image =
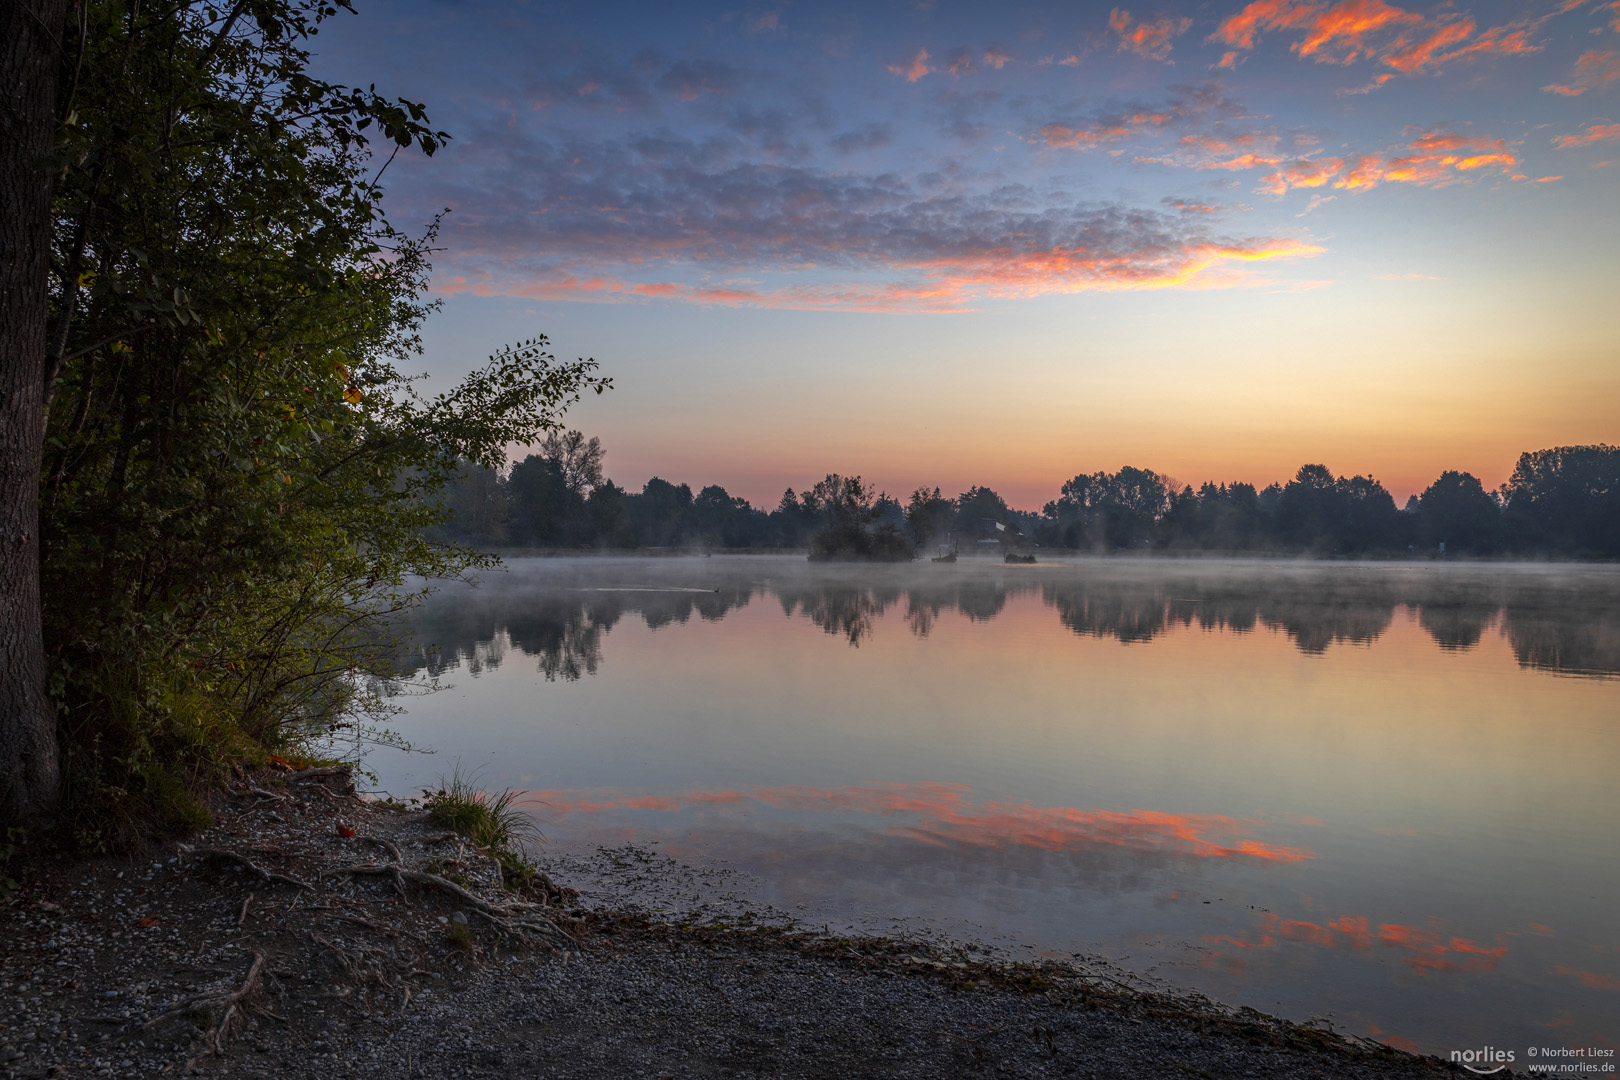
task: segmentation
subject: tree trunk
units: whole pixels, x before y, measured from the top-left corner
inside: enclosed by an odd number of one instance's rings
[[[0,0],[0,245],[0,823],[37,824],[47,820],[55,806],[58,788],[58,758],[54,714],[46,694],[40,595],[38,495],[45,423],[43,389],[46,348],[52,176],[44,160],[52,152],[57,124],[55,113],[65,0]]]

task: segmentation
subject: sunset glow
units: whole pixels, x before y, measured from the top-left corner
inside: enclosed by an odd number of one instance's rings
[[[455,139],[436,157],[390,165],[390,212],[411,228],[447,207],[433,285],[448,305],[426,331],[430,374],[448,380],[506,341],[547,332],[563,354],[596,356],[617,386],[569,418],[603,439],[610,476],[635,489],[651,475],[726,487],[762,504],[831,470],[861,474],[892,491],[985,483],[1033,509],[1074,473],[1137,464],[1189,481],[1285,479],[1306,460],[1377,477],[1401,500],[1451,467],[1499,484],[1524,449],[1620,439],[1620,327],[1612,303],[1620,236],[1613,194],[1620,119],[1620,18],[1608,2],[1400,4],[1378,0],[1258,0],[1215,8],[1022,5],[994,10],[919,2],[881,10],[831,4],[669,10],[406,4],[382,32],[363,37],[341,18],[319,40],[319,64],[375,72],[380,85],[426,102]]]

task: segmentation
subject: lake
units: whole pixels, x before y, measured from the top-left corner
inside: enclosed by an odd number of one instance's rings
[[[460,764],[486,786],[523,788],[552,851],[636,843],[689,863],[734,869],[754,899],[831,930],[912,927],[1048,956],[1095,955],[1146,978],[1429,1053],[1479,1047],[1576,1046],[1618,1047],[1620,1024],[1620,567],[1083,558],[1021,567],[980,560],[892,567],[810,565],[800,556],[515,559],[474,587],[445,585],[409,628],[426,644],[401,663],[442,690],[394,699],[406,709],[390,726],[433,756],[376,750],[367,761],[387,791],[415,795]]]

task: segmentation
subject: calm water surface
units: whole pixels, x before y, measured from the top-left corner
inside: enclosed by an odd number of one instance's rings
[[[393,792],[420,791],[461,760],[487,785],[523,787],[553,844],[644,843],[686,860],[724,860],[757,878],[761,900],[835,926],[879,927],[896,917],[1048,954],[1094,953],[1147,975],[1295,1018],[1328,1017],[1340,1027],[1424,1051],[1492,1047],[1620,1045],[1620,569],[1090,560],[1017,568],[982,562],[888,568],[814,567],[792,556],[680,559],[526,559],[432,599],[413,628],[427,648],[405,666],[450,688],[411,699],[393,727],[435,757],[379,752],[370,762]]]

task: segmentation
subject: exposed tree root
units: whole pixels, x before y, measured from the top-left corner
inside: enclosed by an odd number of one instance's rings
[[[392,841],[369,835],[357,835],[355,838],[357,842],[368,843],[381,848],[388,853],[396,864],[403,864],[404,860],[400,850]]]
[[[349,865],[337,868],[332,872],[361,876],[391,876],[398,887],[407,882],[445,892],[459,900],[497,928],[516,938],[521,938],[521,931],[537,934],[556,944],[565,944],[580,948],[580,942],[545,915],[543,905],[515,902],[502,905],[491,904],[448,879],[435,874],[401,868],[396,864],[379,864]]]
[[[226,849],[204,848],[194,848],[180,844],[175,847],[183,857],[197,857],[232,862],[239,864],[268,882],[278,882],[290,885],[303,890],[313,890],[312,885],[292,877],[265,869],[239,853]]]
[[[183,1016],[205,1009],[209,1012],[211,1021],[218,1014],[218,1019],[205,1037],[209,1055],[220,1056],[224,1053],[224,1040],[245,1008],[244,1001],[257,990],[265,967],[265,956],[260,952],[254,951],[253,961],[243,982],[237,989],[228,993],[198,995],[146,1021],[141,1030],[147,1030],[166,1020]],[[202,1054],[187,1063],[187,1068],[192,1068]]]

